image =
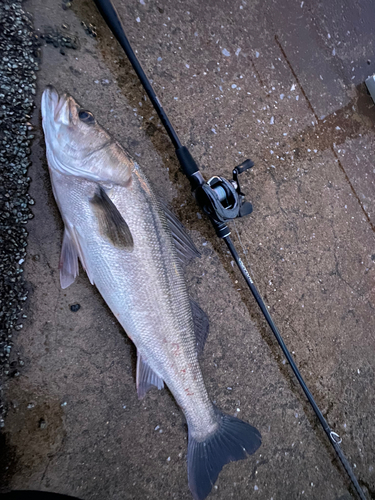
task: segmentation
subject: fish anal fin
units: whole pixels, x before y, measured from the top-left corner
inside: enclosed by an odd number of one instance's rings
[[[101,233],[115,246],[130,251],[134,248],[134,243],[132,235],[128,225],[118,210],[105,191],[102,186],[99,185],[97,190],[93,197],[89,200],[94,209],[99,222],[99,226]]]
[[[137,391],[139,399],[143,399],[147,392],[154,386],[158,389],[162,389],[164,387],[164,383],[162,379],[153,371],[147,363],[142,357],[138,351],[137,356],[136,383]]]
[[[171,232],[174,241],[178,256],[182,263],[187,264],[196,257],[200,257],[200,254],[193,241],[186,231],[183,225],[178,219],[175,214],[171,211],[164,201],[159,200],[161,206],[166,216],[167,222]]]
[[[70,235],[67,229],[65,227],[59,265],[60,273],[60,280],[61,288],[64,289],[68,288],[75,280],[79,273],[78,258],[78,252],[73,240]]]
[[[196,338],[196,342],[197,352],[198,355],[202,354],[208,336],[209,330],[209,320],[206,314],[195,301],[192,300],[190,301],[192,313],[194,325],[194,330]]]

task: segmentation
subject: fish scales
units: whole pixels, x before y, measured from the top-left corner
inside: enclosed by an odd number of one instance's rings
[[[89,181],[72,179],[62,182],[53,177],[56,195],[60,202],[61,209],[69,223],[74,226],[85,246],[84,253],[91,256],[87,263],[90,277],[120,323],[136,345],[138,350],[157,374],[165,381],[197,432],[206,433],[207,426],[213,424],[210,410],[212,406],[205,389],[196,353],[195,338],[190,303],[182,270],[165,217],[155,197],[151,195],[147,182],[135,167],[131,189],[115,186],[107,193],[126,221],[134,238],[134,250],[130,252],[119,250],[101,236],[98,221],[90,206],[90,200],[95,194],[96,184]],[[140,271],[148,265],[147,275]],[[205,405],[203,411],[199,411],[201,405]]]

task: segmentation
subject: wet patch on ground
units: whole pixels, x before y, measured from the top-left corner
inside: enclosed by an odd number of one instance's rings
[[[54,400],[44,393],[37,387],[24,382],[21,384],[13,384],[11,391],[7,391],[7,402],[8,406],[7,419],[7,424],[3,434],[3,451],[7,457],[2,484],[3,488],[10,487],[12,483],[12,477],[21,473],[22,481],[16,486],[20,489],[28,489],[31,480],[42,482],[52,458],[61,449],[65,435],[63,419],[63,404],[58,400]]]

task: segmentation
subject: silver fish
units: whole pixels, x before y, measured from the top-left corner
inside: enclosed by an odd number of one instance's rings
[[[182,259],[188,260],[198,253],[191,240],[173,214],[160,203],[139,167],[96,121],[91,113],[81,108],[71,96],[65,94],[60,96],[54,88],[48,86],[42,95],[42,113],[48,163],[53,192],[65,225],[60,263],[60,281],[63,289],[71,285],[78,274],[78,258],[91,281],[96,286],[113,313],[137,348],[137,391],[141,399],[153,385],[160,389],[166,383],[185,415],[188,426],[188,477],[190,490],[196,500],[203,500],[209,493],[223,466],[230,461],[242,459],[256,451],[261,443],[261,436],[257,429],[238,419],[223,413],[212,404],[207,393],[198,361],[198,352],[203,346],[208,330],[206,317],[198,305],[190,301],[183,274]]]

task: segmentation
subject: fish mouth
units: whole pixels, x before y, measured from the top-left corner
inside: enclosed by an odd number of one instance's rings
[[[49,119],[55,121],[55,123],[59,122],[69,126],[71,116],[69,103],[71,99],[67,94],[63,94],[60,96],[54,87],[49,84],[44,91],[42,97],[42,116],[44,120]]]

